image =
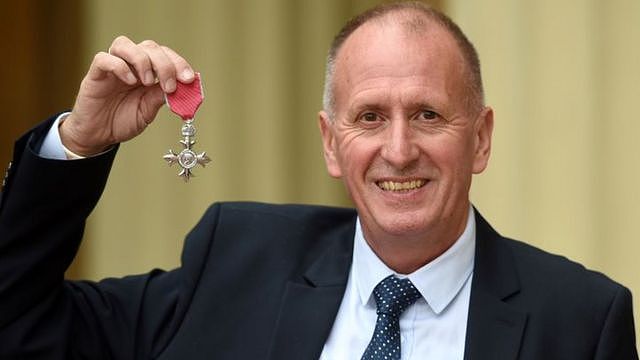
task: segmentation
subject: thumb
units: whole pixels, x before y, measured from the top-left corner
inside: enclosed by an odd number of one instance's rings
[[[142,117],[146,124],[150,124],[154,120],[159,109],[164,105],[165,101],[164,93],[159,86],[155,86],[146,88],[147,91],[143,94],[140,100],[140,113]]]

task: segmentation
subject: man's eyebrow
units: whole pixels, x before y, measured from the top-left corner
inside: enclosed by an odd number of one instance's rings
[[[399,99],[404,107],[419,108],[427,108],[441,110],[445,108],[450,100],[449,95],[439,94],[433,91],[418,91],[405,94],[401,94]],[[370,93],[359,96],[356,95],[347,105],[348,109],[351,111],[367,109],[377,109],[382,111],[391,106],[397,99],[395,94],[389,91],[385,91],[380,93]]]
[[[367,109],[372,110],[379,110],[382,111],[386,107],[378,102],[372,101],[355,101],[350,108],[353,111],[357,112],[362,111]]]
[[[453,99],[447,93],[446,95],[430,92],[432,93],[424,93],[402,99],[404,106],[423,107],[442,110],[445,108],[450,106]]]
[[[417,101],[410,101],[406,103],[405,104],[406,107],[418,109],[434,109],[439,108],[439,107],[436,102],[431,101],[419,100]]]
[[[385,104],[389,102],[390,95],[386,94],[378,94],[372,95],[359,97],[355,97],[351,102],[347,104],[349,111],[361,111],[365,109],[371,109],[382,110],[386,107]]]

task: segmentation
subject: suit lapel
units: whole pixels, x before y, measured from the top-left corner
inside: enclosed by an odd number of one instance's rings
[[[334,321],[344,293],[351,264],[353,248],[354,221],[338,229],[330,245],[306,271],[301,279],[289,281],[283,294],[281,305],[272,343],[269,359],[273,360],[292,359],[318,359]],[[476,211],[476,253],[466,338],[465,360],[492,359],[517,359],[528,314],[507,302],[508,298],[517,294],[521,290],[512,253],[505,242]]]
[[[269,358],[273,360],[290,359],[317,359],[328,336],[339,308],[347,282],[352,259],[355,220],[339,228],[331,240],[331,244],[306,271],[300,281],[289,281],[284,291]]]
[[[508,298],[517,294],[520,290],[520,285],[515,264],[511,250],[504,241],[476,211],[476,253],[468,319],[465,354],[465,360],[490,359],[503,359],[508,360],[517,358],[527,317],[526,312],[520,310],[507,302]]]

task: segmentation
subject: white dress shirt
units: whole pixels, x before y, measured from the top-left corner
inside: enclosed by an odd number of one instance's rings
[[[87,157],[73,153],[69,149],[65,148],[61,140],[59,129],[60,124],[69,113],[67,112],[61,114],[56,118],[44,139],[38,154],[43,158],[59,160],[72,160],[83,159]],[[88,157],[101,155],[111,150],[112,146],[103,152],[89,156]]]
[[[49,159],[66,160],[68,159],[64,151],[63,145],[60,137],[59,130],[59,123],[62,118],[69,114],[68,112],[59,115],[54,122],[46,136],[42,144],[39,152],[39,156]]]
[[[473,210],[470,206],[466,227],[463,233],[453,246],[440,256],[409,275],[397,275],[401,277],[408,277],[423,296],[404,311],[400,318],[401,342],[401,360],[412,360],[437,359],[439,360],[464,359],[465,340],[475,249],[475,219]],[[373,290],[380,281],[394,272],[379,259],[369,246],[363,236],[359,218],[356,227],[354,242],[353,260],[345,293],[332,329],[321,354],[320,360],[360,359],[372,336],[377,318],[375,300],[372,295]]]

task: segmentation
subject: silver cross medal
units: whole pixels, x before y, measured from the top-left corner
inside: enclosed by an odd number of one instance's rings
[[[195,143],[195,139],[196,130],[193,124],[195,114],[204,98],[201,81],[199,73],[195,73],[195,81],[189,84],[185,84],[178,82],[176,89],[173,93],[165,95],[167,104],[172,112],[180,116],[184,122],[181,128],[181,135],[184,137],[179,142],[183,145],[184,149],[177,154],[170,150],[163,157],[170,166],[177,162],[181,168],[178,176],[182,177],[185,182],[189,182],[190,177],[196,176],[192,173],[192,168],[199,164],[204,167],[207,163],[211,161],[205,152],[198,154],[191,149]]]

